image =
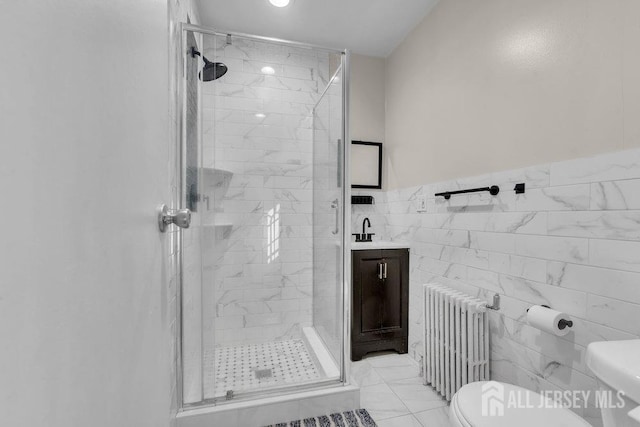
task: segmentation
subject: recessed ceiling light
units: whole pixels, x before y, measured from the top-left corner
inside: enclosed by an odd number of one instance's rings
[[[262,119],[266,117],[267,116],[263,113],[256,113],[255,116],[257,118]]]
[[[269,66],[264,66],[263,68],[262,66],[261,72],[265,74],[270,75],[274,74],[275,72],[274,68]]]
[[[269,1],[272,5],[280,8],[285,7],[290,4],[290,0],[269,0]]]

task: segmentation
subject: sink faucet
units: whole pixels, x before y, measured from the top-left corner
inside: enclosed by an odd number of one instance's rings
[[[362,232],[362,234],[357,233],[353,233],[353,234],[356,238],[356,242],[371,242],[372,240],[372,236],[376,234],[374,233],[366,233],[366,230],[367,224],[369,228],[371,228],[371,224],[369,218],[365,218],[363,221]]]
[[[364,218],[362,228],[362,232],[363,238],[366,233],[365,228],[365,224],[367,224],[370,229],[371,225],[369,218]]]

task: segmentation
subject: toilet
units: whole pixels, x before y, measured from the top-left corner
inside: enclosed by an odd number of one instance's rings
[[[590,427],[589,423],[568,409],[557,407],[538,408],[544,396],[530,390],[515,385],[493,381],[481,381],[468,384],[459,389],[457,393],[452,398],[449,411],[449,417],[452,425],[456,427],[537,427],[545,426],[562,427]],[[488,393],[487,389],[493,389],[497,395],[497,400],[501,402],[504,411],[502,415],[484,415],[482,410],[483,394]],[[526,407],[515,408],[509,407],[506,403],[507,396],[518,396],[518,402],[524,402]]]
[[[618,403],[617,398],[617,391],[624,393],[620,407],[601,408],[603,423],[604,427],[640,427],[640,339],[633,340],[598,342],[590,343],[587,348],[586,363],[589,369],[595,374],[601,392],[609,392],[613,394],[614,403]]]

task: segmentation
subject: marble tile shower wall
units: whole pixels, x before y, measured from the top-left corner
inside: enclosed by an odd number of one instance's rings
[[[213,225],[203,244],[203,266],[213,285],[213,305],[204,307],[205,328],[215,328],[215,345],[226,345],[299,337],[302,327],[311,325],[312,279],[312,109],[329,81],[329,59],[326,53],[234,38],[229,45],[223,37],[205,39],[205,57],[226,63],[229,70],[225,76],[213,83],[203,83],[203,152],[204,166],[213,170],[209,210],[203,216],[204,222]],[[265,74],[262,67],[271,67],[272,74]]]
[[[429,282],[438,282],[489,300],[495,292],[502,296],[502,310],[491,313],[492,378],[539,390],[596,390],[596,381],[585,365],[586,346],[593,341],[638,338],[640,334],[640,172],[640,149],[581,159],[555,163],[387,192],[374,207],[354,207],[354,218],[368,214],[386,225],[383,235],[392,240],[408,242],[411,249],[410,319],[410,353],[419,361],[422,351],[421,284]],[[533,304],[546,304],[555,309],[566,312],[576,321],[573,331],[564,337],[557,337],[533,328],[526,323],[526,309]],[[435,192],[499,184],[501,193],[494,198],[486,193],[452,197],[449,202],[433,196]],[[601,424],[597,409],[576,410],[595,426]],[[428,210],[422,213],[417,213],[417,195],[428,195]],[[513,191],[514,183],[526,183],[526,193],[518,195]]]

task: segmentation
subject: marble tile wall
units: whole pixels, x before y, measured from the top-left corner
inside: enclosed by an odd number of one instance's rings
[[[361,195],[374,196],[374,205],[352,205],[351,228],[351,233],[362,233],[363,227],[363,222],[365,218],[369,218],[371,226],[370,232],[375,233],[373,240],[389,240],[387,232],[389,223],[389,218],[387,214],[386,201],[386,192],[377,190],[352,189],[352,196]],[[352,236],[352,240],[356,238]]]
[[[640,150],[632,150],[438,183],[391,191],[376,195],[376,206],[353,206],[354,229],[361,225],[361,218],[368,215],[383,238],[405,242],[411,247],[410,320],[410,354],[419,361],[422,350],[421,284],[436,281],[490,300],[494,292],[502,296],[502,310],[491,313],[492,377],[536,390],[595,390],[596,381],[585,365],[586,346],[593,341],[638,338],[640,313],[640,166]],[[526,323],[526,309],[533,304],[545,304],[569,314],[575,322],[574,331],[563,337],[557,337],[531,327]],[[487,193],[455,196],[448,201],[433,196],[436,192],[484,186],[499,184],[501,191],[495,198]],[[594,425],[601,425],[598,410],[576,410]],[[427,195],[427,212],[417,212],[418,195]],[[526,192],[517,196],[513,190],[514,183],[526,183]]]
[[[313,151],[312,110],[329,80],[329,56],[325,53],[234,37],[229,45],[224,37],[204,37],[204,54],[209,60],[224,62],[228,68],[228,73],[218,80],[202,84],[203,167],[211,171],[209,182],[205,173],[203,178],[207,200],[200,203],[203,228],[204,333],[208,336],[215,334],[215,345],[230,345],[300,337],[301,327],[312,326],[312,243]],[[264,67],[271,67],[266,75]]]

